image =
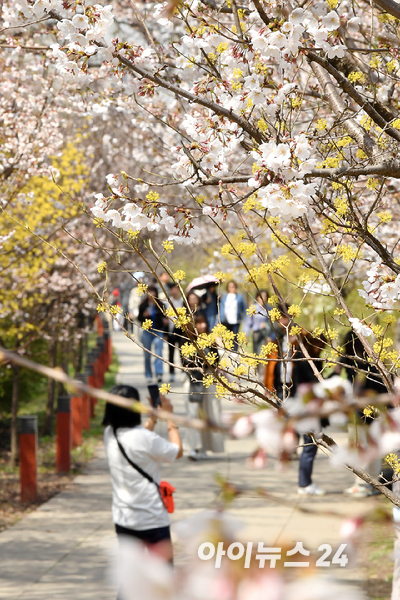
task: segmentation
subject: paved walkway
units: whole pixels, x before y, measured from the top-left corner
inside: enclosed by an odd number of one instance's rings
[[[0,535],[0,598],[6,600],[22,599],[27,600],[113,600],[116,592],[109,583],[108,570],[109,557],[116,543],[110,513],[111,491],[105,456],[100,445],[98,454],[85,473],[76,477],[72,485]],[[206,461],[194,463],[184,458],[164,469],[165,478],[176,487],[176,510],[173,516],[173,523],[215,505],[218,491],[214,475],[219,474],[246,488],[263,487],[281,500],[277,502],[262,499],[253,492],[236,500],[229,512],[245,524],[239,536],[244,541],[263,541],[273,545],[302,541],[305,548],[316,549],[321,543],[338,544],[341,519],[327,515],[325,511],[334,511],[342,515],[359,514],[370,508],[375,499],[358,500],[345,498],[341,492],[352,483],[352,476],[343,469],[333,470],[324,456],[319,453],[315,465],[314,481],[327,490],[327,496],[309,499],[297,495],[297,461],[292,462],[285,471],[277,472],[275,463],[272,459],[265,470],[249,471],[245,466],[246,457],[256,447],[253,440],[226,440],[226,455],[216,455]],[[147,395],[141,351],[118,332],[113,340],[120,364],[118,381],[133,384],[140,390],[142,401]],[[184,393],[182,381],[173,386],[173,400],[175,412],[184,414]],[[338,575],[358,581],[360,575],[357,570],[338,569]],[[315,510],[317,514],[309,515],[295,509],[299,504]],[[240,410],[239,406],[224,401],[222,410],[231,411]],[[161,434],[165,432],[165,424],[157,425]],[[186,558],[177,551],[177,563]],[[335,433],[336,437],[344,438],[345,433]]]

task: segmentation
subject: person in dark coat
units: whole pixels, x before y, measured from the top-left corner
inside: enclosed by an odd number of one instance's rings
[[[322,495],[326,492],[312,482],[312,473],[314,460],[318,449],[309,435],[304,434],[303,437],[304,444],[299,464],[298,494],[303,495]],[[317,376],[314,372],[310,363],[306,360],[294,360],[293,375],[297,386],[306,383],[314,383],[318,382]],[[309,333],[303,337],[303,343],[310,357],[314,359],[319,357],[325,345],[325,340],[322,338],[319,339],[312,337]],[[303,352],[299,348],[294,358],[299,359],[304,358]],[[321,369],[321,362],[314,362],[315,367],[320,371]],[[321,426],[327,424],[321,422]]]
[[[153,379],[153,375],[151,355],[154,345],[154,352],[156,356],[154,360],[154,368],[156,377],[158,382],[162,382],[163,370],[163,364],[162,357],[164,336],[164,332],[168,322],[163,313],[164,307],[157,295],[157,289],[154,287],[149,287],[146,294],[139,307],[138,321],[141,325],[146,324],[146,329],[143,329],[141,341],[144,349],[145,376],[150,383]],[[150,320],[152,324],[147,328]]]

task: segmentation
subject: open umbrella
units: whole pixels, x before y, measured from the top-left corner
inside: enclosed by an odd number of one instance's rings
[[[205,276],[198,277],[192,280],[187,287],[186,292],[187,294],[190,290],[191,291],[204,288],[204,289],[212,285],[214,285],[218,283],[218,279],[213,275],[203,275]]]

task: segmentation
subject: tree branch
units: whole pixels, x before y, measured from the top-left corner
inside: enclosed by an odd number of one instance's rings
[[[313,60],[310,65],[333,111],[338,118],[343,118],[346,108],[330,76],[322,66]],[[376,144],[369,134],[353,119],[343,119],[343,126],[351,137],[355,139],[360,148],[362,148],[368,156],[372,157],[376,151]]]
[[[323,58],[314,52],[308,52],[308,57],[312,62],[316,62],[333,76],[344,92],[348,94],[368,115],[373,121],[395,140],[400,142],[400,132],[388,125],[388,121],[358,92],[355,89],[348,79],[330,63],[327,59]]]

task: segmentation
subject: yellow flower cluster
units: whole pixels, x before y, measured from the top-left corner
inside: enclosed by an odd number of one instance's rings
[[[177,309],[178,317],[175,318],[174,322],[176,327],[180,329],[185,329],[187,324],[191,321],[190,317],[187,313],[186,307],[180,307],[178,308]]]
[[[107,267],[107,263],[104,261],[100,263],[99,264],[97,268],[97,269],[99,273],[103,273],[106,269]]]
[[[166,383],[163,383],[159,388],[160,395],[165,395],[169,393],[171,389],[171,385]]]
[[[343,217],[347,214],[349,206],[348,205],[347,199],[343,196],[335,198],[334,203],[336,211],[339,217]]]
[[[237,337],[237,342],[239,345],[240,346],[244,347],[247,343],[247,341],[246,334],[243,332],[239,332],[236,337]]]
[[[152,327],[153,323],[151,319],[146,319],[143,323],[142,325],[142,329],[146,331],[150,329]]]
[[[127,233],[128,237],[128,240],[132,242],[136,240],[139,237],[140,231],[138,230],[129,229]]]
[[[228,49],[228,44],[224,42],[221,42],[216,48],[216,52],[220,54],[221,54]]]
[[[214,274],[214,275],[216,279],[220,282],[223,282],[228,276],[228,275],[220,271]]]
[[[357,256],[361,258],[362,252],[359,250],[355,249],[348,245],[344,244],[339,246],[336,249],[336,253],[340,256],[341,256],[344,262],[348,263],[354,260]]]
[[[173,276],[174,280],[179,282],[185,279],[186,275],[186,273],[182,270],[179,270],[172,274],[174,275]]]
[[[290,257],[283,255],[270,263],[265,263],[258,267],[253,267],[245,277],[245,281],[256,282],[258,278],[264,276],[262,275],[278,272],[290,265]]]
[[[279,320],[281,317],[282,316],[280,311],[276,308],[273,308],[273,309],[269,311],[269,316],[270,320],[272,323]]]
[[[267,344],[262,346],[261,348],[260,355],[261,358],[265,358],[272,354],[276,354],[278,351],[278,347],[276,343],[272,342],[268,342]]]
[[[384,212],[377,213],[377,215],[383,223],[389,223],[392,219],[392,215],[388,212],[390,211],[382,211]]]
[[[139,283],[137,287],[137,293],[139,296],[142,295],[147,292],[148,286],[147,284]]]
[[[159,200],[160,196],[157,192],[150,191],[146,196],[146,199],[151,202],[156,202]]]
[[[383,321],[387,324],[390,325],[394,324],[397,320],[395,316],[391,314],[387,314],[383,317]]]
[[[288,314],[292,316],[293,318],[297,318],[300,316],[301,312],[301,308],[297,305],[291,305],[288,309]]]
[[[370,405],[363,409],[363,415],[368,418],[373,417],[375,412],[375,407],[374,407]]]
[[[169,240],[166,240],[162,242],[162,244],[164,249],[167,253],[171,253],[172,250],[174,250],[174,246],[173,241]]]
[[[294,336],[296,335],[300,335],[301,333],[301,327],[297,326],[294,326],[290,329],[289,334]]]
[[[242,254],[246,257],[248,257],[252,256],[255,252],[257,247],[255,243],[242,242],[237,245],[236,250],[237,254]]]
[[[184,343],[181,347],[181,354],[186,358],[188,358],[197,354],[197,350],[193,344],[186,342],[188,343]]]
[[[260,210],[262,207],[260,203],[255,194],[254,194],[248,198],[243,204],[243,210],[246,214],[252,210]]]
[[[400,474],[400,461],[397,455],[393,453],[389,453],[385,458],[386,463],[392,468],[396,476]]]
[[[258,129],[264,133],[267,133],[268,131],[268,126],[264,119],[262,118],[257,121],[257,125]]]
[[[364,73],[359,71],[356,71],[349,73],[348,78],[351,83],[356,84],[362,84],[366,82],[366,77]]]
[[[206,375],[203,379],[203,384],[205,388],[209,388],[210,386],[214,384],[215,381],[213,375]]]

